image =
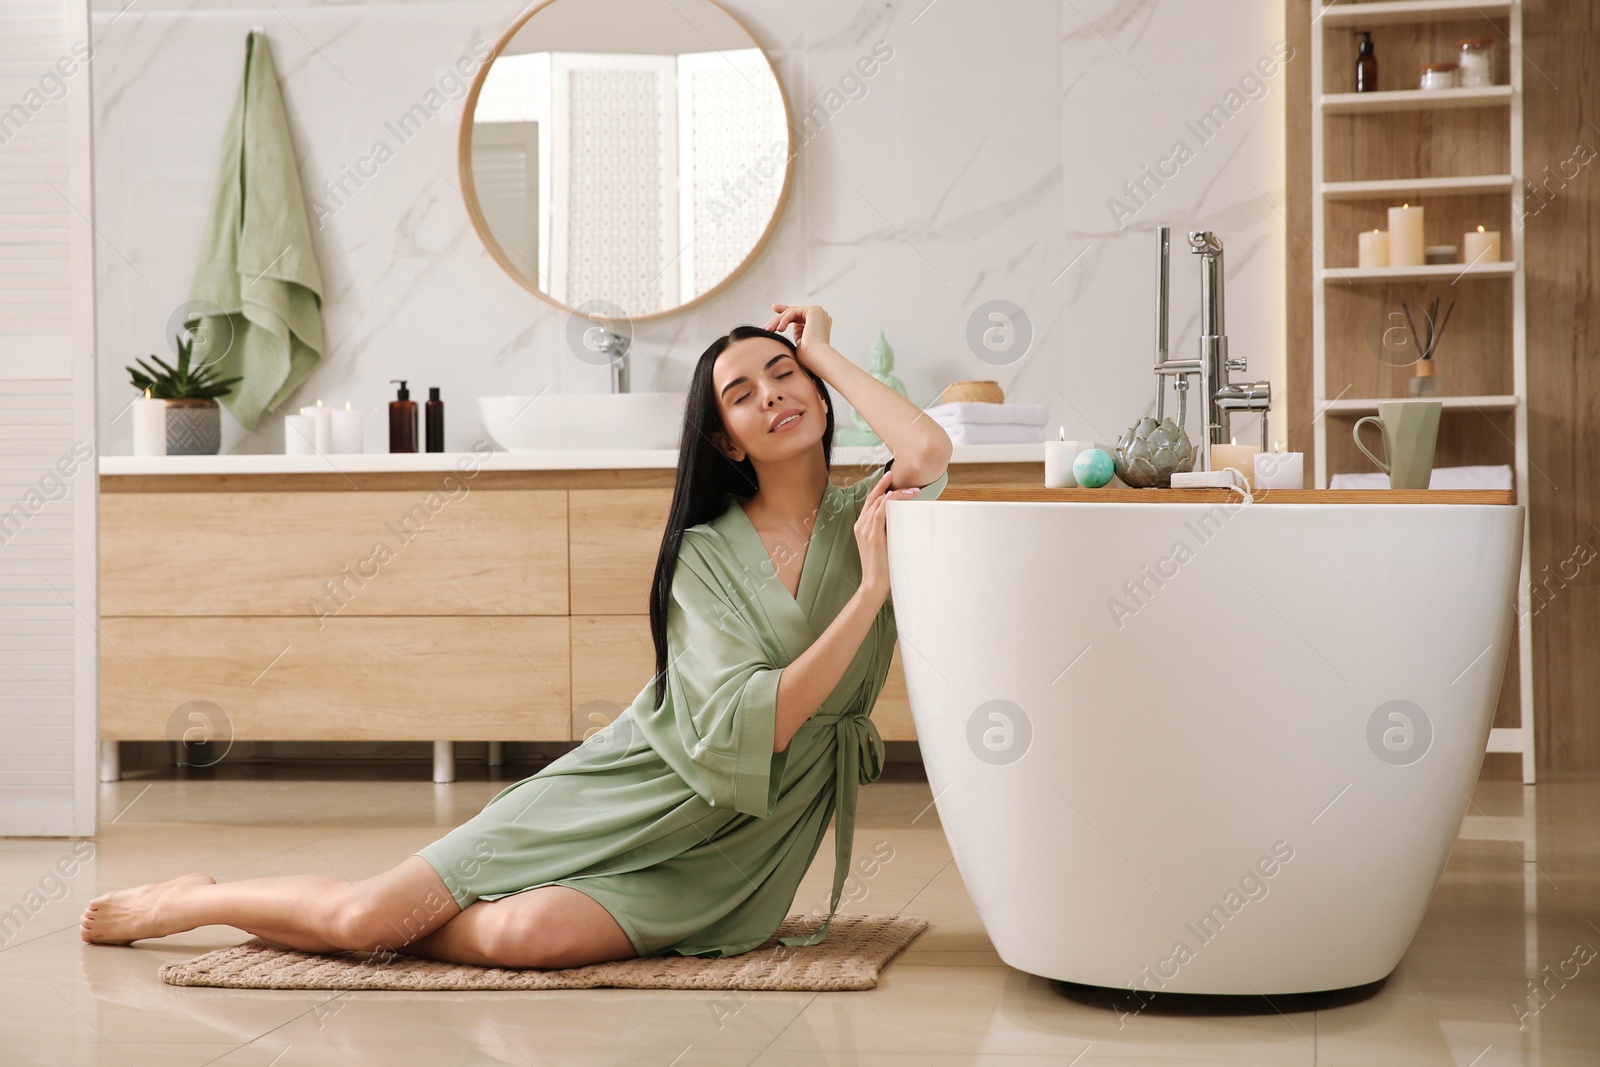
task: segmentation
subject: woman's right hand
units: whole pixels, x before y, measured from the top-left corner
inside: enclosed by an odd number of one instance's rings
[[[886,533],[886,504],[891,492],[889,486],[892,472],[887,472],[868,493],[854,527],[861,562],[862,578],[861,590],[880,607],[887,599],[890,589]],[[901,499],[908,499],[920,492],[920,488],[913,487],[895,492],[895,496]]]

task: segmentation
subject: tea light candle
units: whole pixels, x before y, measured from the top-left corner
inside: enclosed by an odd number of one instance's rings
[[[1368,232],[1359,233],[1359,249],[1358,266],[1363,269],[1378,268],[1387,268],[1390,264],[1390,245],[1388,232],[1375,229]]]
[[[313,414],[285,415],[284,439],[286,455],[309,455],[316,453],[317,416]]]
[[[1237,445],[1236,438],[1232,444],[1221,444],[1213,443],[1210,447],[1211,464],[1210,469],[1214,471],[1235,468],[1243,475],[1249,488],[1254,488],[1254,456],[1260,452],[1259,446],[1250,445]]]
[[[314,447],[316,452],[325,453],[332,451],[332,409],[324,406],[319,398],[315,405],[302,407],[299,412],[303,416],[311,416],[314,420]]]
[[[1078,442],[1064,440],[1064,426],[1060,430],[1063,440],[1045,440],[1045,461],[1044,488],[1076,488],[1077,484],[1072,469],[1075,458],[1080,450]]]
[[[1388,209],[1389,237],[1389,264],[1396,267],[1421,266],[1425,261],[1425,248],[1423,235],[1424,221],[1424,210],[1422,206],[1413,207],[1408,204]]]
[[[348,400],[344,410],[333,409],[332,414],[332,451],[339,453],[360,453],[364,451],[364,424],[362,412],[352,409]]]
[[[147,392],[132,402],[133,452],[134,456],[163,456],[167,454],[166,427],[167,404],[165,399],[151,398]]]
[[[1258,489],[1304,489],[1304,452],[1258,452],[1253,458],[1254,487]]]
[[[1495,263],[1500,261],[1501,235],[1499,231],[1487,231],[1480,225],[1475,232],[1468,232],[1463,235],[1463,243],[1464,259],[1466,263]]]

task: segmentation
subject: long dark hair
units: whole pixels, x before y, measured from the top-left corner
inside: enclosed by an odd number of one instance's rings
[[[755,469],[748,457],[735,463],[718,447],[712,435],[717,431],[725,431],[712,374],[717,358],[732,342],[761,337],[781,341],[794,355],[796,346],[787,336],[754,326],[740,325],[713,341],[697,361],[688,387],[674,494],[656,565],[649,612],[656,657],[655,704],[658,709],[665,700],[668,655],[667,616],[672,584],[684,530],[717,518],[726,509],[725,494],[731,492],[744,499],[752,496],[759,487]],[[835,426],[833,402],[825,381],[802,365],[827,403],[825,426],[821,442],[825,467],[831,468],[831,448]]]

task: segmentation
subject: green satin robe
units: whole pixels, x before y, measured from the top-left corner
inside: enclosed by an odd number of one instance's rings
[[[785,939],[784,944],[815,944],[825,937],[850,867],[858,786],[881,776],[885,749],[870,713],[887,675],[897,632],[890,598],[834,690],[782,751],[774,754],[776,693],[781,672],[823,632],[857,589],[862,573],[853,527],[864,499],[888,465],[849,485],[828,484],[804,559],[797,597],[785,588],[760,537],[732,493],[721,516],[686,530],[673,580],[668,616],[667,698],[657,710],[653,678],[616,720],[540,771],[502,790],[471,820],[418,852],[433,865],[461,907],[556,883],[580,890],[608,908],[641,957],[671,954],[721,957],[745,952],[767,941],[790,912],[799,884],[820,847],[830,816],[836,814],[835,872],[827,919],[810,935]],[[948,482],[947,471],[904,504],[936,498]]]

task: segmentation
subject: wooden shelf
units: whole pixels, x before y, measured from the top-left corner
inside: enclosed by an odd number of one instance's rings
[[[1357,413],[1370,414],[1378,412],[1378,404],[1399,400],[1418,399],[1429,399],[1441,402],[1445,410],[1461,409],[1476,410],[1515,410],[1522,401],[1516,395],[1489,395],[1471,396],[1455,395],[1453,396],[1358,398],[1343,398],[1328,402],[1319,408],[1323,411],[1337,413]]]
[[[1510,84],[1483,87],[1427,90],[1420,89],[1353,93],[1323,93],[1318,102],[1324,114],[1382,113],[1399,111],[1505,107],[1510,105],[1513,93]]]
[[[1448,0],[1392,0],[1387,2],[1353,4],[1337,3],[1326,6],[1313,16],[1313,23],[1320,22],[1323,27],[1365,28],[1370,26],[1460,20],[1482,16],[1491,18],[1508,16],[1512,6],[1511,0],[1489,0],[1477,3]]]
[[[1387,318],[1401,300],[1426,303],[1437,294],[1459,303],[1450,330],[1446,394],[1429,397],[1444,405],[1434,456],[1436,466],[1500,464],[1512,467],[1514,489],[1496,495],[1528,505],[1527,294],[1522,234],[1516,228],[1525,200],[1523,0],[1303,0],[1309,8],[1310,96],[1304,117],[1310,140],[1310,239],[1314,247],[1311,301],[1314,472],[1308,468],[1308,486],[1327,485],[1330,471],[1362,466],[1349,429],[1359,416],[1375,413],[1386,399],[1404,400],[1412,370],[1385,359]],[[1505,261],[1359,269],[1357,233],[1382,227],[1383,204],[1427,203],[1429,236],[1448,244],[1479,225],[1503,232]],[[1534,782],[1533,626],[1519,625],[1515,673],[1510,665],[1501,704],[1511,699],[1520,727],[1496,730],[1492,750],[1521,752],[1524,784]],[[1492,86],[1431,90],[1416,88],[1420,64],[1452,55],[1463,38],[1493,38]],[[1354,93],[1358,31],[1372,30],[1382,91]],[[1524,538],[1519,597],[1531,586],[1530,538]],[[1496,282],[1471,288],[1457,282]]]
[[[1390,197],[1452,196],[1504,193],[1510,193],[1515,187],[1515,178],[1508,174],[1409,179],[1327,182],[1322,184],[1319,191],[1326,201],[1343,201]]]
[[[1315,272],[1320,282],[1371,282],[1438,279],[1461,280],[1481,280],[1512,277],[1516,269],[1515,263],[1501,262],[1471,265],[1462,263],[1440,264],[1394,268],[1319,268]]]
[[[949,501],[1111,503],[1208,503],[1243,502],[1239,492],[1223,489],[1162,489],[1100,488],[974,487],[948,487],[933,504]],[[1256,490],[1252,495],[1255,503],[1309,504],[1473,504],[1508,505],[1516,503],[1514,490],[1314,490]]]
[[[1321,282],[1373,282],[1442,279],[1459,280],[1481,280],[1512,277],[1515,273],[1516,264],[1503,262],[1470,265],[1459,263],[1427,265],[1418,267],[1388,268],[1319,268],[1316,272]]]

